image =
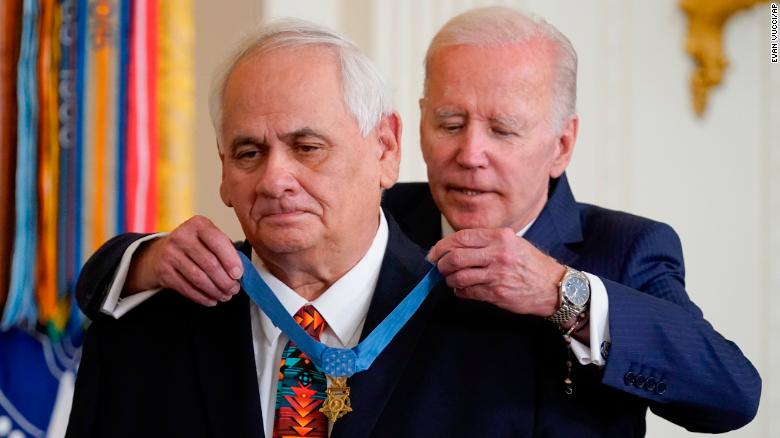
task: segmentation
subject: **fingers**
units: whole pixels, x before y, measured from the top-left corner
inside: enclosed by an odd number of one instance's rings
[[[177,270],[188,277],[193,284],[209,295],[215,298],[228,298],[238,291],[240,287],[237,281],[229,277],[215,255],[207,250],[205,246],[190,253],[190,258],[182,262],[177,266]]]
[[[468,299],[478,301],[489,301],[485,298],[489,296],[491,291],[487,286],[478,285],[462,288],[454,288],[453,290],[455,295],[460,298],[464,299]]]
[[[549,315],[554,304],[548,304],[553,300],[557,300],[557,282],[561,275],[559,271],[563,268],[556,261],[540,251],[523,238],[517,236],[511,228],[501,229],[481,229],[461,230],[442,239],[429,252],[428,259],[436,264],[440,272],[444,275],[446,284],[454,290],[455,295],[461,298],[484,301],[509,311],[520,314]]]
[[[217,228],[205,228],[199,235],[201,242],[209,249],[223,269],[229,276],[233,280],[239,280],[243,274],[243,265],[231,240],[227,235]]]
[[[241,289],[238,280],[243,274],[243,268],[239,257],[229,237],[205,217],[195,216],[179,226],[166,238],[161,248],[155,268],[163,286],[179,291],[183,295],[201,304],[212,305],[219,301],[227,301]]]
[[[512,229],[508,228],[500,228],[496,229],[464,229],[445,237],[436,244],[429,252],[427,258],[430,261],[435,263],[447,253],[458,248],[480,248],[503,242],[506,242],[517,237]]]
[[[187,257],[186,254],[180,255],[170,262],[176,275],[183,277],[202,294],[207,296],[212,299],[222,301],[226,301],[233,295],[228,291],[223,289],[216,283],[221,280],[224,284],[237,283],[236,281],[229,278],[224,272],[214,256],[201,250],[190,253],[193,258]],[[202,264],[198,263],[194,258],[199,258],[203,264],[209,266],[205,268]],[[217,270],[212,268],[217,265]]]
[[[198,288],[194,286],[188,281],[186,277],[175,271],[171,271],[167,279],[169,283],[168,288],[176,291],[187,298],[203,306],[212,307],[217,304],[218,300],[205,294]]]
[[[454,289],[463,289],[481,285],[486,285],[489,281],[488,269],[476,268],[472,268],[470,269],[466,269],[460,270],[446,276],[445,281],[448,286]]]
[[[203,286],[202,291],[213,297],[218,298],[214,293],[221,293],[226,300],[239,291],[240,287],[238,280],[243,274],[243,267],[239,257],[229,237],[214,226],[201,229],[197,233],[198,241],[193,243],[187,254],[207,277],[194,284]]]
[[[436,263],[438,269],[445,277],[457,271],[473,268],[484,267],[490,263],[490,259],[486,248],[456,248],[443,255]]]

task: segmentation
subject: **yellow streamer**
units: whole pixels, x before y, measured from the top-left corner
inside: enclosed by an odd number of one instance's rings
[[[193,151],[194,111],[193,57],[194,35],[193,12],[192,0],[167,0],[158,2],[158,69],[157,94],[158,98],[157,111],[159,131],[158,191],[159,195],[158,215],[157,219],[161,230],[170,230],[193,214],[193,168],[192,155]]]
[[[57,212],[59,165],[58,122],[58,66],[60,57],[58,36],[60,24],[59,8],[55,0],[43,0],[41,4],[38,72],[39,76],[39,169],[38,180],[39,210],[39,235],[37,257],[37,282],[36,293],[39,310],[39,321],[45,325],[61,318],[57,301],[58,294],[56,280],[57,268],[56,252],[57,238]],[[62,330],[63,324],[55,324],[56,330]]]

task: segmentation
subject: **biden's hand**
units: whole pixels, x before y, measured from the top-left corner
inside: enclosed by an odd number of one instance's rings
[[[428,259],[436,265],[445,278],[447,285],[453,288],[457,297],[485,301],[512,312],[520,314],[528,314],[546,317],[555,312],[559,304],[559,291],[558,284],[566,269],[554,259],[540,251],[525,239],[516,235],[510,227],[499,229],[466,229],[458,231],[440,240],[429,252]]]
[[[219,301],[227,301],[241,289],[238,280],[243,274],[243,266],[230,238],[208,219],[202,216],[193,216],[167,235],[144,243],[133,256],[123,292],[123,296],[155,288],[166,288],[175,290],[191,300],[206,306],[214,306]]]

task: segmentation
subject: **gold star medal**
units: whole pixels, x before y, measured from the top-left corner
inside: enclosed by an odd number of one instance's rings
[[[327,348],[322,356],[323,362],[323,370],[326,375],[329,382],[329,387],[326,391],[327,397],[319,411],[325,414],[331,422],[334,422],[348,413],[353,411],[350,399],[350,389],[347,385],[347,379],[357,371],[357,365],[358,357],[353,350]]]
[[[350,389],[347,385],[347,376],[333,377],[328,375],[327,378],[330,384],[326,391],[327,397],[319,411],[323,413],[330,421],[334,423],[340,418],[352,411],[350,397]]]

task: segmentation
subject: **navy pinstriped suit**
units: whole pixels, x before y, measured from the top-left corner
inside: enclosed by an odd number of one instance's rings
[[[690,299],[685,289],[683,256],[679,237],[669,225],[625,213],[576,202],[565,175],[551,182],[548,201],[540,215],[524,237],[561,263],[600,276],[607,290],[609,301],[609,322],[612,344],[603,373],[580,367],[580,371],[591,374],[592,381],[641,398],[656,414],[692,430],[717,432],[739,427],[750,421],[757,411],[761,389],[761,379],[754,367],[734,343],[725,339],[704,319],[701,311]],[[440,216],[426,183],[407,183],[398,185],[386,193],[383,204],[397,219],[403,231],[422,247],[430,247],[442,237]]]
[[[567,397],[563,392],[565,346],[553,325],[539,318],[512,314],[483,303],[457,299],[446,287],[439,287],[370,369],[350,379],[355,411],[338,422],[331,437],[590,437],[621,437],[644,436],[646,407],[691,430],[718,432],[743,426],[755,416],[760,392],[760,377],[736,346],[715,332],[688,298],[683,286],[682,257],[678,238],[668,225],[575,202],[564,177],[552,183],[549,202],[525,237],[564,264],[601,276],[608,291],[612,346],[606,368],[575,366],[576,393]],[[78,282],[79,303],[88,315],[97,318],[87,337],[83,363],[77,382],[68,436],[262,436],[260,407],[252,352],[248,302],[244,294],[214,308],[201,307],[170,291],[161,293],[115,322],[97,312],[123,251],[138,235],[123,235],[104,245],[85,267]],[[441,234],[439,216],[426,184],[400,184],[385,194],[384,206],[398,221],[389,216],[390,237],[377,288],[367,318],[363,338],[381,320],[424,273],[423,253],[407,240],[397,225],[423,247],[435,243]]]

